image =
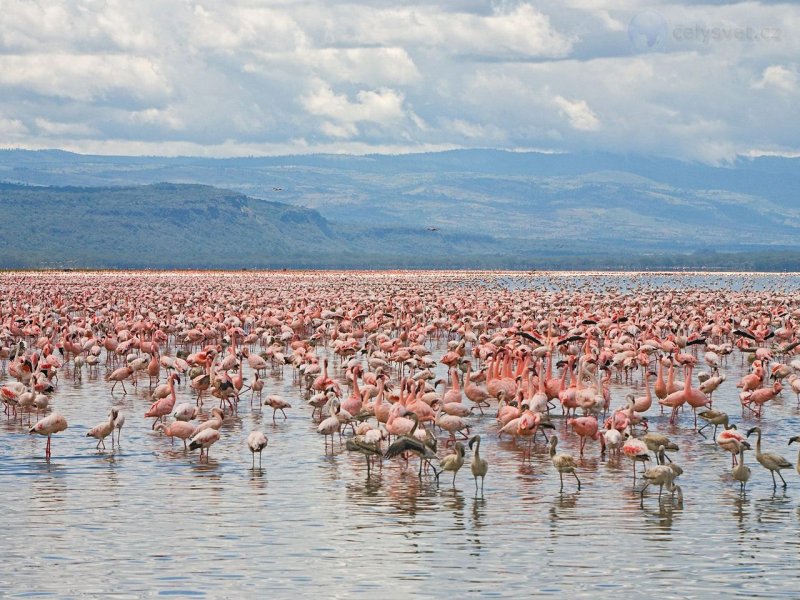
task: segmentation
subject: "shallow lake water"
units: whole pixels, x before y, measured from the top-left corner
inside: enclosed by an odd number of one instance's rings
[[[746,454],[754,473],[744,496],[730,476],[730,455],[694,431],[689,407],[674,428],[656,406],[650,410],[650,429],[671,435],[681,447],[672,457],[685,471],[679,480],[684,500],[649,489],[640,505],[639,484],[632,485],[630,460],[601,457],[598,442],[589,442],[579,467],[582,489],[567,475],[563,491],[542,441],[526,461],[523,443],[497,439],[494,409],[472,419],[472,431],[483,436],[481,451],[491,465],[483,494],[476,492],[467,461],[453,487],[451,476],[417,478],[415,458],[406,471],[400,461],[386,461],[368,480],[363,456],[349,454],[337,439],[333,453],[326,453],[303,394],[295,384],[290,366],[270,373],[262,396],[277,392],[292,403],[287,420],[249,403],[246,393],[235,416],[226,416],[220,441],[211,448],[208,464],[151,429],[151,420],[142,416],[149,405],[146,377],[137,390],[111,395],[103,365],[99,374],[76,380],[69,368],[62,371],[53,403],[69,422],[69,429],[53,437],[53,459],[44,461],[45,438],[27,434],[27,424],[0,416],[0,532],[0,596],[110,597],[173,596],[246,597],[258,593],[280,598],[312,593],[324,597],[385,597],[544,596],[586,598],[631,597],[657,594],[660,598],[753,597],[797,597],[796,566],[800,520],[800,475],[785,470],[788,488],[773,490],[770,474]],[[796,461],[796,446],[787,446],[787,438],[800,433],[800,411],[791,389],[767,404],[761,420],[742,415],[735,383],[748,367],[737,351],[722,368],[729,378],[714,395],[714,406],[727,411],[742,430],[760,423],[766,447]],[[119,447],[98,451],[84,432],[107,417],[110,406],[120,406],[127,418]],[[261,468],[253,469],[244,438],[257,427],[270,437]],[[558,408],[553,416],[562,451],[578,454],[577,436],[567,433]],[[612,406],[618,406],[629,391],[641,393],[640,371],[634,383],[612,382]],[[178,403],[193,398],[185,380],[178,387]],[[788,285],[783,276],[758,279],[760,285]],[[510,274],[502,286],[531,284]],[[432,352],[437,359],[445,350],[441,341]]]

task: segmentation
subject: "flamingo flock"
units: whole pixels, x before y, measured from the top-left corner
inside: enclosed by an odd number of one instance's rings
[[[240,412],[272,408],[272,420],[311,419],[324,453],[349,452],[365,456],[368,477],[392,459],[404,470],[416,458],[419,478],[451,473],[453,487],[462,465],[469,464],[477,493],[490,469],[480,446],[519,447],[524,462],[535,453],[548,456],[563,490],[565,473],[574,477],[579,490],[585,458],[593,453],[609,461],[630,460],[634,486],[638,463],[657,463],[640,473],[645,485],[675,493],[678,476],[688,477],[667,452],[680,451],[667,433],[690,432],[703,444],[705,428],[714,425],[713,444],[731,455],[731,478],[744,489],[752,471],[743,462],[751,434],[756,434],[756,460],[771,474],[774,488],[792,463],[775,452],[761,452],[761,434],[770,432],[770,407],[788,389],[800,396],[800,338],[794,324],[800,316],[792,295],[779,290],[627,289],[558,285],[521,289],[488,284],[484,273],[301,273],[220,274],[201,273],[44,273],[3,275],[0,332],[0,395],[7,420],[46,438],[45,458],[52,459],[53,436],[66,436],[74,429],[58,411],[60,390],[67,376],[80,385],[84,373],[106,373],[108,418],[80,433],[95,440],[96,451],[119,448],[125,416],[113,399],[146,388],[150,404],[126,418],[148,423],[153,435],[181,439],[187,453],[196,450],[206,462],[213,444],[245,444],[254,459],[269,447],[266,433],[256,429],[237,442],[225,423]],[[742,413],[740,420],[714,407],[711,396],[726,385],[735,360],[748,367],[737,383]],[[262,393],[270,382],[291,377],[293,397]],[[556,450],[559,443],[577,443],[577,455]],[[743,420],[756,421],[758,426],[740,430]]]

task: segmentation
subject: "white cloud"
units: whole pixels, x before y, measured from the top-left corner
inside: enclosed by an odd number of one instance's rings
[[[37,117],[34,121],[36,128],[47,135],[60,136],[69,136],[84,137],[98,134],[96,130],[84,123],[68,123],[52,121],[48,119]]]
[[[28,133],[28,129],[19,119],[11,119],[5,118],[0,115],[0,135],[12,137],[16,137]]]
[[[0,133],[12,144],[27,147],[59,147],[91,152],[229,154],[330,151],[373,151],[470,146],[549,148],[554,151],[597,150],[665,155],[717,162],[748,152],[800,152],[800,118],[797,113],[800,42],[800,6],[792,3],[694,3],[687,0],[500,0],[490,3],[479,0],[363,0],[286,2],[282,0],[192,0],[185,2],[102,0],[4,0],[0,14]],[[663,14],[668,28],[667,44],[655,52],[640,52],[628,41],[627,26],[638,12],[650,9]],[[672,35],[678,27],[725,28],[777,35],[743,40],[679,39]]]
[[[760,80],[754,83],[753,87],[757,89],[763,89],[771,87],[787,92],[792,92],[797,90],[798,84],[798,75],[796,69],[790,69],[781,65],[771,65],[763,70]]]
[[[171,87],[169,82],[160,71],[159,66],[149,58],[121,55],[59,54],[25,54],[21,55],[0,55],[0,86],[17,88],[34,92],[40,95],[74,100],[84,102],[131,101],[159,102],[169,95]]]
[[[440,6],[416,5],[388,9],[362,7],[353,3],[338,7],[334,13],[341,26],[327,30],[328,39],[334,43],[383,45],[387,43],[418,48],[435,49],[445,55],[473,55],[495,57],[559,57],[569,54],[572,43],[569,38],[553,29],[547,16],[528,3],[520,3],[508,10],[499,9],[488,15],[447,10],[444,2]]]
[[[291,52],[264,52],[256,49],[253,59],[243,65],[243,71],[262,74],[294,67],[297,72],[303,73],[310,77],[320,77],[328,81],[350,83],[365,83],[375,85],[403,85],[413,83],[420,79],[420,74],[412,59],[404,48],[396,47],[355,47],[353,48],[306,48]]]
[[[588,105],[585,100],[576,100],[572,101],[560,96],[555,96],[553,100],[562,113],[566,115],[571,126],[575,129],[585,131],[592,131],[600,128],[600,122]]]
[[[327,119],[321,126],[321,130],[327,135],[344,138],[352,137],[358,133],[357,123],[368,122],[384,126],[403,119],[406,113],[404,107],[404,95],[388,88],[376,90],[359,90],[355,96],[355,101],[351,101],[345,94],[337,94],[327,85],[320,81],[313,91],[300,98],[301,103],[309,114]]]

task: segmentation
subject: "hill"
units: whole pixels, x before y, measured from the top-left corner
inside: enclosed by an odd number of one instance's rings
[[[4,248],[0,266],[41,266],[58,246],[66,259],[82,266],[205,266],[209,267],[276,266],[439,266],[539,268],[554,267],[744,267],[790,268],[799,249],[800,218],[800,159],[759,157],[722,168],[662,159],[595,154],[571,155],[474,150],[392,156],[354,156],[320,155],[222,159],[194,158],[83,156],[63,151],[0,151],[0,180],[10,181],[0,191],[4,217],[37,223],[20,246],[20,233],[7,226],[0,235]]]
[[[339,237],[331,231],[328,224],[316,211],[248,197],[238,193],[200,185],[159,184],[140,186],[90,188],[76,187],[37,187],[3,184],[0,188],[0,207],[5,225],[0,231],[0,267],[23,267],[238,267],[252,262],[275,265],[298,263],[313,255],[307,248],[317,245],[329,247],[337,251],[344,247]]]

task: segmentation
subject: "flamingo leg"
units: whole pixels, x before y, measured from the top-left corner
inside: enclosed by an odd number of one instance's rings
[[[780,472],[781,471],[777,471],[778,475],[783,483],[783,487],[786,488],[787,486],[787,484],[785,480]]]

